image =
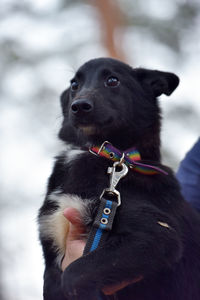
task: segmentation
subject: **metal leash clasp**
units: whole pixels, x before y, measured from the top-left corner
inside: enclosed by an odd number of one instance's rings
[[[118,207],[121,203],[121,199],[119,191],[116,190],[116,187],[119,182],[128,172],[128,168],[125,164],[120,161],[114,163],[113,166],[108,168],[107,173],[110,174],[110,184],[109,188],[104,189],[104,190],[100,198],[102,198],[104,194],[109,194],[107,195],[111,197],[115,196],[117,197]]]

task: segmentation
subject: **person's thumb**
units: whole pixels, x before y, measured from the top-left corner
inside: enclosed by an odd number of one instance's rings
[[[81,234],[83,234],[85,230],[84,231],[84,226],[82,223],[81,216],[78,210],[74,208],[70,207],[64,210],[63,214],[69,222],[69,230],[67,238],[67,241],[70,241],[80,239]]]
[[[66,267],[81,256],[82,256],[85,245],[85,241],[83,239],[83,235],[82,235],[85,231],[83,224],[82,226],[81,217],[79,211],[74,208],[66,208],[63,213],[66,218],[69,222],[69,230],[67,235],[66,244],[66,249],[64,257],[62,261],[61,266],[62,270],[64,271]]]

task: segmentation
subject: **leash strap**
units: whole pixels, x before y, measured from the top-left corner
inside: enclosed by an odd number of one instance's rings
[[[116,201],[106,200],[107,199],[103,197],[100,199],[100,203],[97,215],[91,229],[84,251],[83,255],[85,255],[92,251],[93,251],[99,247],[103,246],[112,228],[114,218],[117,208],[118,204]]]
[[[103,197],[101,198],[100,199],[100,203],[98,211],[94,222],[90,231],[86,245],[84,249],[83,255],[85,255],[95,250],[100,247],[104,246],[106,242],[108,236],[112,228],[113,223],[116,211],[118,206],[118,202],[117,201],[105,200],[107,199]],[[113,296],[105,296],[100,290],[97,296],[97,300],[109,300],[113,299]]]
[[[112,167],[108,168],[107,172],[110,176],[110,184],[108,188],[104,189],[100,198],[100,202],[97,214],[94,221],[91,229],[89,235],[83,254],[85,255],[103,245],[112,229],[113,223],[117,208],[121,203],[120,194],[115,188],[122,177],[123,178],[128,172],[128,167],[124,164],[119,162],[115,162]]]
[[[110,174],[110,187],[105,189],[100,197],[100,202],[97,214],[90,231],[88,239],[84,250],[83,255],[86,255],[100,247],[104,246],[109,234],[112,229],[113,223],[117,208],[121,203],[120,194],[115,188],[122,177],[123,178],[128,172],[128,168],[120,159],[120,162],[115,162],[112,167],[108,167],[107,173]],[[97,300],[101,300],[112,299],[116,296],[105,296],[100,290],[97,296]]]

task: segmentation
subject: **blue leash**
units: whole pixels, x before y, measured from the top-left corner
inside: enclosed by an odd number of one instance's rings
[[[83,255],[85,255],[104,245],[112,227],[113,222],[116,211],[118,204],[116,201],[106,200],[105,198],[101,198],[100,201],[99,209],[96,217],[91,229],[89,235],[84,251]],[[108,299],[108,297],[104,295],[100,290],[96,300],[103,300]]]
[[[116,201],[106,200],[103,196],[100,200],[100,202],[99,209],[96,217],[91,229],[84,251],[83,255],[85,255],[93,251],[99,247],[104,245],[104,243],[106,240],[109,233],[112,228],[112,226],[114,218],[118,204]]]
[[[122,177],[123,178],[128,172],[128,167],[124,163],[120,162],[115,162],[113,166],[108,168],[108,174],[110,174],[110,187],[105,189],[100,197],[100,203],[98,211],[95,219],[92,225],[86,245],[84,250],[83,255],[85,255],[104,245],[110,232],[112,228],[113,223],[117,208],[121,203],[120,194],[115,188]],[[100,292],[97,300],[101,300],[106,299],[102,292]],[[121,169],[120,171],[117,171],[117,167]]]

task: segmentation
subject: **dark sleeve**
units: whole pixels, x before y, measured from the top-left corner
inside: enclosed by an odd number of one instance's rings
[[[200,211],[200,138],[199,138],[195,145],[192,148],[186,155],[179,167],[177,174],[177,178],[181,186],[181,190],[184,197],[193,207]]]

